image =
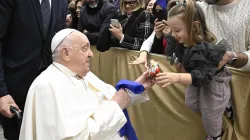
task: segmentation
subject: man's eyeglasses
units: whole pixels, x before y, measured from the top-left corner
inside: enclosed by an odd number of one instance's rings
[[[135,1],[125,1],[123,2],[125,6],[127,5],[132,6],[137,2]]]

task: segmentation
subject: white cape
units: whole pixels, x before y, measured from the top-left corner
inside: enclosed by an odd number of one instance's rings
[[[113,86],[107,84],[102,81],[91,72],[88,73],[84,80],[78,79],[65,67],[57,63],[56,65],[52,65],[39,76],[36,79],[32,84],[28,93],[24,112],[23,121],[20,134],[20,140],[123,140],[124,138],[119,136],[119,131],[126,122],[126,118],[117,103],[109,101],[116,92]],[[88,89],[85,88],[87,84]]]

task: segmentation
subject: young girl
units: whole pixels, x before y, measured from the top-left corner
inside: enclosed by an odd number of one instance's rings
[[[222,45],[215,45],[216,40],[214,36],[207,28],[202,10],[198,5],[191,0],[185,0],[182,2],[178,2],[173,6],[169,12],[167,24],[170,28],[172,37],[168,36],[168,46],[166,54],[170,55],[170,51],[174,55],[177,53],[178,60],[181,60],[182,65],[188,73],[178,73],[166,72],[157,74],[156,82],[163,85],[163,87],[176,83],[185,84],[189,85],[185,94],[185,102],[188,107],[195,111],[201,112],[204,127],[207,134],[206,140],[221,140],[222,132],[222,117],[230,96],[230,88],[229,84],[232,75],[230,71],[225,67],[218,69],[219,63],[226,51],[225,47]]]

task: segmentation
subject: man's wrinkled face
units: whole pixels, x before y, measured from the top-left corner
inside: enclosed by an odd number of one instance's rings
[[[203,0],[208,4],[216,4],[222,0]]]

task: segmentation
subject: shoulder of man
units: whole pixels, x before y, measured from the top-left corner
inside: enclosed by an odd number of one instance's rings
[[[115,6],[108,2],[109,1],[104,1],[102,8],[104,11],[111,11],[109,10],[114,9],[115,11]]]
[[[205,9],[209,7],[209,6],[206,2],[202,1],[197,1],[196,4],[198,5],[203,9]]]

